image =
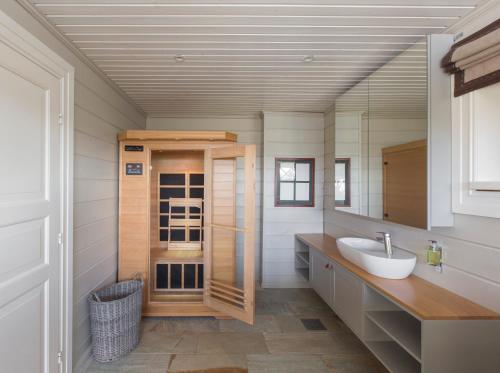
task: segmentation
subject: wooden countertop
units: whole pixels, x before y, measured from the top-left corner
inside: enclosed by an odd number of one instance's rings
[[[297,234],[296,238],[320,252],[359,277],[369,285],[421,319],[426,320],[499,320],[500,314],[486,308],[458,295],[411,274],[407,279],[397,280],[384,279],[370,274],[342,257],[339,251],[334,237],[324,234]]]

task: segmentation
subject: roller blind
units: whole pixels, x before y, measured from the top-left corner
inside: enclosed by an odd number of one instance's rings
[[[443,58],[442,65],[447,72],[454,75],[455,82],[454,93],[455,97],[459,96],[477,89],[482,88],[500,81],[500,18],[489,25],[457,43],[453,45],[447,55]]]

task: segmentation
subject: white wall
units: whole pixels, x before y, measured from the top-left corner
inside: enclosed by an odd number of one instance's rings
[[[145,128],[145,117],[128,101],[96,74],[26,11],[14,1],[1,1],[0,9],[33,34],[55,52],[75,67],[75,112],[74,217],[74,272],[73,363],[76,372],[86,368],[90,355],[90,340],[87,295],[94,289],[116,281],[117,267],[118,155],[116,134],[125,128]]]
[[[355,235],[360,236],[375,237],[377,231],[386,231],[392,233],[394,245],[411,251],[417,254],[419,258],[415,271],[416,275],[490,308],[500,312],[500,219],[485,218],[467,215],[455,215],[455,226],[450,228],[434,228],[430,232],[422,230],[362,217],[346,213],[334,211],[331,204],[325,204],[324,217],[325,233],[337,236]],[[446,263],[441,274],[435,272],[433,268],[424,264],[424,252],[429,240],[434,239],[444,246]],[[500,4],[496,1],[496,6],[472,18],[473,22],[453,31],[457,32],[463,30],[465,36],[483,27],[500,16]],[[325,165],[327,169],[334,167],[330,160]]]
[[[256,260],[256,277],[260,283],[261,261],[261,225],[262,205],[261,201],[262,191],[262,120],[259,115],[254,117],[208,117],[204,118],[200,117],[186,118],[188,117],[176,118],[149,117],[147,121],[147,129],[174,130],[217,130],[233,132],[238,135],[238,142],[248,144],[256,144],[257,148],[256,175],[256,238],[255,242]],[[237,183],[237,190],[242,192],[237,194],[237,203],[242,203],[243,191],[242,187]],[[240,246],[237,254],[242,254]],[[236,167],[243,167],[241,163]]]
[[[294,234],[299,233],[314,233],[323,231],[323,191],[324,169],[324,121],[323,114],[293,113],[266,113],[264,115],[264,189],[262,254],[263,258],[262,287],[309,287],[308,283],[294,270]],[[275,159],[278,157],[290,157],[315,158],[315,207],[274,207]]]

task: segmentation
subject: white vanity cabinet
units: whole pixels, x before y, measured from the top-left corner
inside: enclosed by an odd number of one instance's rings
[[[310,285],[316,292],[336,313],[351,329],[357,335],[361,338],[362,322],[362,313],[363,283],[360,279],[334,262],[318,251],[313,249],[309,254],[312,259],[310,265]]]
[[[316,292],[330,307],[334,308],[334,285],[335,275],[333,269],[333,263],[327,258],[319,252],[313,249],[309,256],[312,258],[311,264],[310,277],[311,286]]]
[[[363,282],[357,277],[337,264],[333,264],[333,269],[335,281],[333,285],[334,297],[334,306],[333,308],[336,313],[357,336],[361,338],[362,330],[362,312],[363,290]]]
[[[334,311],[391,373],[468,373],[472,372],[491,373],[500,373],[500,345],[497,340],[500,333],[500,314],[483,307],[415,276],[400,280],[389,280],[376,277],[365,272],[345,260],[337,250],[335,238],[327,235],[319,234],[297,234],[296,271],[303,272],[305,263],[308,262],[309,284],[317,293]]]

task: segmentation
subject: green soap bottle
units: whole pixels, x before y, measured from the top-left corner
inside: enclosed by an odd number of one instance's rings
[[[438,246],[437,241],[433,240],[429,240],[430,244],[427,250],[427,264],[435,266],[439,266],[441,265],[442,255],[442,248]]]

